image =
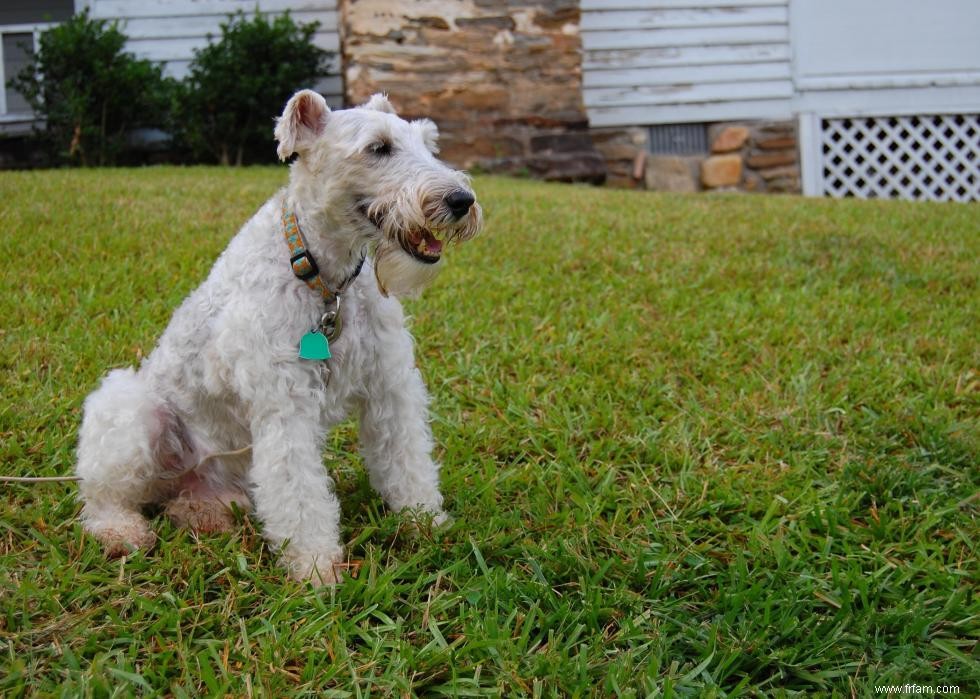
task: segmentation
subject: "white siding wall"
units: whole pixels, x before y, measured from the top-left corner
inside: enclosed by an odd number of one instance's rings
[[[920,0],[886,0],[855,2],[851,0],[792,0],[791,7],[795,83],[798,95],[797,112],[817,112],[822,116],[890,115],[952,113],[977,113],[980,109],[980,3],[975,0],[941,0],[931,3]],[[847,15],[847,23],[838,19]]]
[[[792,113],[793,86],[789,37],[788,0],[582,0],[583,83],[585,103],[592,126],[634,125],[758,118],[788,118]]]
[[[220,24],[226,21],[229,15],[241,10],[250,16],[257,9],[268,14],[279,14],[288,9],[294,20],[301,23],[319,21],[320,27],[314,38],[316,45],[335,54],[331,71],[336,74],[316,85],[334,108],[342,106],[343,99],[339,63],[336,0],[80,0],[79,7],[89,6],[93,17],[120,21],[121,28],[129,38],[127,48],[139,57],[165,63],[165,73],[179,78],[186,75],[194,50],[208,44],[208,35],[220,37]]]

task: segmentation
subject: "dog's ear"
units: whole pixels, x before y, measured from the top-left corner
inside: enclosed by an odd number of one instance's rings
[[[391,114],[396,114],[396,111],[389,101],[386,95],[382,93],[376,93],[362,106],[365,108]]]
[[[324,130],[327,116],[330,110],[322,96],[313,90],[304,89],[293,95],[288,102],[281,117],[278,118],[274,133],[278,144],[277,152],[280,159],[285,160],[295,153],[303,154]]]
[[[420,134],[424,142],[426,147],[431,153],[436,154],[439,152],[438,142],[439,134],[437,125],[431,119],[423,118],[411,122],[411,124]]]

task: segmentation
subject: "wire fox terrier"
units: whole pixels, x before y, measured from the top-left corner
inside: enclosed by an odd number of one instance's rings
[[[296,154],[287,187],[271,198],[234,237],[205,280],[178,308],[155,349],[138,368],[114,369],[85,401],[79,436],[77,465],[84,528],[100,540],[108,556],[151,547],[156,540],[141,509],[159,503],[176,523],[201,531],[223,531],[234,524],[231,505],[258,515],[264,534],[294,578],[319,584],[336,583],[344,554],[339,531],[340,506],[321,458],[326,433],[356,407],[360,418],[360,448],[372,485],[392,509],[421,508],[441,523],[445,517],[427,412],[428,394],[414,360],[413,343],[397,296],[415,294],[437,274],[445,242],[467,240],[478,233],[482,215],[465,175],[436,160],[438,132],[433,121],[402,121],[384,95],[374,95],[363,107],[331,112],[320,94],[304,89],[290,99],[274,130],[281,160]]]

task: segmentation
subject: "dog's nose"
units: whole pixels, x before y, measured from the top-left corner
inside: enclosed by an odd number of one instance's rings
[[[456,220],[460,219],[468,213],[475,200],[474,196],[470,193],[464,190],[456,190],[445,196],[445,202]]]

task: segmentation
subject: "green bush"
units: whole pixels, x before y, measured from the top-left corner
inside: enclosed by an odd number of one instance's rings
[[[287,13],[271,20],[258,12],[251,20],[240,12],[221,25],[221,39],[196,52],[189,75],[181,88],[178,136],[196,157],[227,164],[270,160],[275,152],[272,135],[275,116],[279,115],[288,98],[298,89],[309,86],[326,74],[331,54],[311,43],[319,23],[296,24]]]
[[[163,77],[161,67],[123,51],[126,38],[115,23],[94,19],[84,10],[67,21],[41,34],[39,48],[32,61],[10,84],[23,94],[37,115],[43,119],[45,128],[35,134],[53,161],[87,165],[116,164],[126,150],[127,136],[133,129],[141,127],[166,127],[172,101],[174,81]]]

